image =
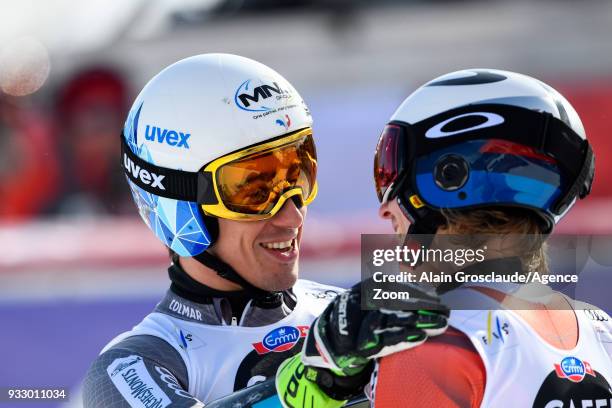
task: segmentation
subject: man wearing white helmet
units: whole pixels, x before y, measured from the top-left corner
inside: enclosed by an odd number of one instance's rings
[[[88,371],[84,386],[85,407],[143,407],[198,406],[273,376],[281,362],[298,351],[311,323],[340,289],[298,279],[299,248],[307,205],[315,198],[317,162],[310,111],[296,90],[280,74],[253,60],[228,54],[206,54],[181,60],[156,75],[139,94],[128,116],[122,136],[122,164],[142,219],[171,252],[172,262],[169,271],[172,286],[153,312],[129,332],[119,335],[106,346]],[[416,326],[418,319],[398,319],[407,331],[419,333],[419,342],[426,337]],[[411,344],[405,337],[392,342]]]
[[[381,203],[379,216],[392,222],[395,232],[406,236],[406,241],[435,249],[455,241],[443,240],[449,233],[469,237],[486,233],[480,247],[492,249],[489,257],[459,269],[469,275],[547,272],[544,242],[559,220],[576,202],[589,194],[594,174],[594,157],[578,115],[566,99],[551,87],[531,77],[506,71],[475,69],[450,73],[424,84],[403,102],[384,129],[377,145],[374,165],[376,190]],[[418,348],[382,357],[372,377],[370,398],[374,407],[531,407],[545,408],[612,407],[612,321],[605,311],[554,292],[546,292],[546,303],[523,294],[520,285],[461,284],[456,281],[436,285],[443,302],[452,309],[447,332]],[[293,357],[281,366],[277,375],[278,392],[285,406],[292,406],[292,397],[324,391],[330,398],[334,394],[308,379],[309,369],[330,363],[316,358],[312,350],[324,350],[331,340],[327,332],[339,302],[337,298],[313,325],[301,357]],[[320,398],[318,407],[340,407],[342,400]],[[413,271],[432,270],[437,265],[424,263]],[[299,381],[287,381],[298,374]]]
[[[590,194],[595,169],[594,156],[578,114],[567,100],[549,85],[528,76],[506,71],[473,69],[451,73],[430,81],[410,95],[395,112],[380,138],[375,159],[375,182],[381,206],[378,215],[391,221],[396,231],[403,233],[476,235],[487,234],[483,246],[504,243],[486,260],[461,269],[467,274],[548,272],[545,242],[556,225],[578,200]],[[547,292],[543,298],[528,296],[519,284],[454,283],[437,285],[437,291],[451,308],[450,329],[443,335],[426,344],[416,353],[407,351],[380,360],[373,386],[373,401],[376,408],[394,407],[405,398],[410,398],[404,406],[495,407],[508,406],[541,408],[612,407],[612,324],[607,313],[597,307],[573,300],[557,292]],[[411,394],[408,387],[399,388],[398,371],[417,382],[427,393]],[[479,310],[465,310],[466,302]]]

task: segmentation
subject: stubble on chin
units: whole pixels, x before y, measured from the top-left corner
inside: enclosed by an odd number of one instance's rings
[[[294,286],[298,278],[298,270],[297,265],[292,268],[287,270],[278,271],[273,274],[267,274],[267,276],[262,276],[262,284],[260,287],[268,291],[283,291],[289,289]]]

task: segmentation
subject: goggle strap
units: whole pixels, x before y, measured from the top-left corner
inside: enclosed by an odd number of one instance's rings
[[[595,159],[593,151],[588,141],[581,138],[570,129],[561,121],[549,115],[550,119],[545,133],[543,137],[541,150],[552,155],[556,159],[558,164],[570,177],[569,186],[565,192],[556,202],[552,208],[553,212],[558,215],[562,214],[576,197],[582,199],[590,193],[595,170],[594,163]],[[556,138],[546,136],[556,134]],[[559,135],[565,140],[559,141]]]
[[[212,189],[212,175],[199,172],[190,172],[165,168],[147,162],[135,154],[127,144],[125,138],[122,133],[121,138],[121,153],[122,161],[121,165],[128,179],[139,187],[148,192],[162,197],[179,200],[195,202],[200,202],[200,199],[209,199],[211,191],[214,197],[214,192]],[[198,194],[198,187],[203,188]]]
[[[204,171],[197,174],[198,178],[197,185],[198,183],[197,203],[205,205],[213,205],[218,203],[218,200],[215,194],[213,177],[213,173],[208,171]]]
[[[594,155],[591,146],[587,145],[586,157],[578,175],[575,179],[571,186],[562,197],[559,198],[552,209],[552,211],[558,215],[562,214],[572,202],[576,198],[583,199],[590,193],[593,179],[594,178],[595,164]]]
[[[407,126],[408,130],[413,136],[408,139],[416,141],[411,152],[411,158],[419,157],[460,142],[481,139],[500,139],[531,147],[549,154],[557,160],[561,166],[567,167],[566,171],[572,176],[576,176],[580,170],[588,142],[575,133],[565,123],[549,114],[512,106],[497,104],[481,104],[467,106],[450,110],[435,116]],[[448,137],[428,138],[424,136],[428,130],[448,119],[464,114],[472,113],[476,114],[481,112],[498,114],[504,118],[503,122],[493,126],[470,130]],[[565,139],[560,142],[559,137]]]

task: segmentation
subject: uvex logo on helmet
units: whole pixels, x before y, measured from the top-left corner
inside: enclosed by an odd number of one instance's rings
[[[299,326],[295,327],[291,326],[282,326],[284,327],[277,328],[271,331],[265,336],[261,342],[253,343],[253,346],[258,353],[259,354],[266,354],[270,352],[282,352],[290,349],[294,347],[300,339],[306,337],[309,326]]]
[[[159,175],[142,168],[136,164],[124,153],[123,157],[123,161],[124,167],[127,171],[128,175],[135,181],[139,181],[144,184],[162,190],[166,190],[162,182],[166,175]]]
[[[191,134],[173,130],[169,129],[163,129],[159,127],[147,125],[146,126],[145,136],[146,140],[153,141],[157,142],[161,144],[165,143],[173,147],[189,149],[188,139],[190,138]]]
[[[289,91],[282,89],[277,82],[265,83],[262,81],[261,85],[254,87],[251,86],[251,79],[248,79],[241,84],[236,90],[234,100],[236,106],[243,110],[253,112],[265,112],[273,110],[273,108],[265,105],[267,99],[274,96],[277,100],[289,97]]]

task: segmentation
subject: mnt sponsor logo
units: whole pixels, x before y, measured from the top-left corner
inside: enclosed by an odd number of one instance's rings
[[[254,87],[251,86],[251,79],[249,79],[240,84],[235,93],[234,100],[237,107],[243,110],[253,112],[265,112],[272,111],[273,108],[266,105],[267,100],[272,97],[278,100],[290,97],[289,92],[281,88],[277,82],[267,83],[262,83],[261,85]]]
[[[146,125],[145,135],[145,139],[149,141],[153,141],[162,144],[166,144],[172,147],[190,149],[188,142],[189,137],[190,138],[191,134],[173,130],[169,129],[162,128],[150,125]]]
[[[272,352],[281,352],[292,349],[296,345],[300,338],[305,338],[307,335],[309,326],[299,326],[295,327],[291,326],[285,326],[274,329],[267,334],[262,341],[257,343],[253,343],[253,346],[258,353],[259,354],[266,354]]]
[[[587,374],[593,376],[595,376],[594,372],[591,366],[587,361],[583,361],[578,358],[574,357],[567,357],[562,360],[560,364],[554,364],[555,370],[558,377],[563,379],[567,379],[573,382],[578,383],[582,381]]]

